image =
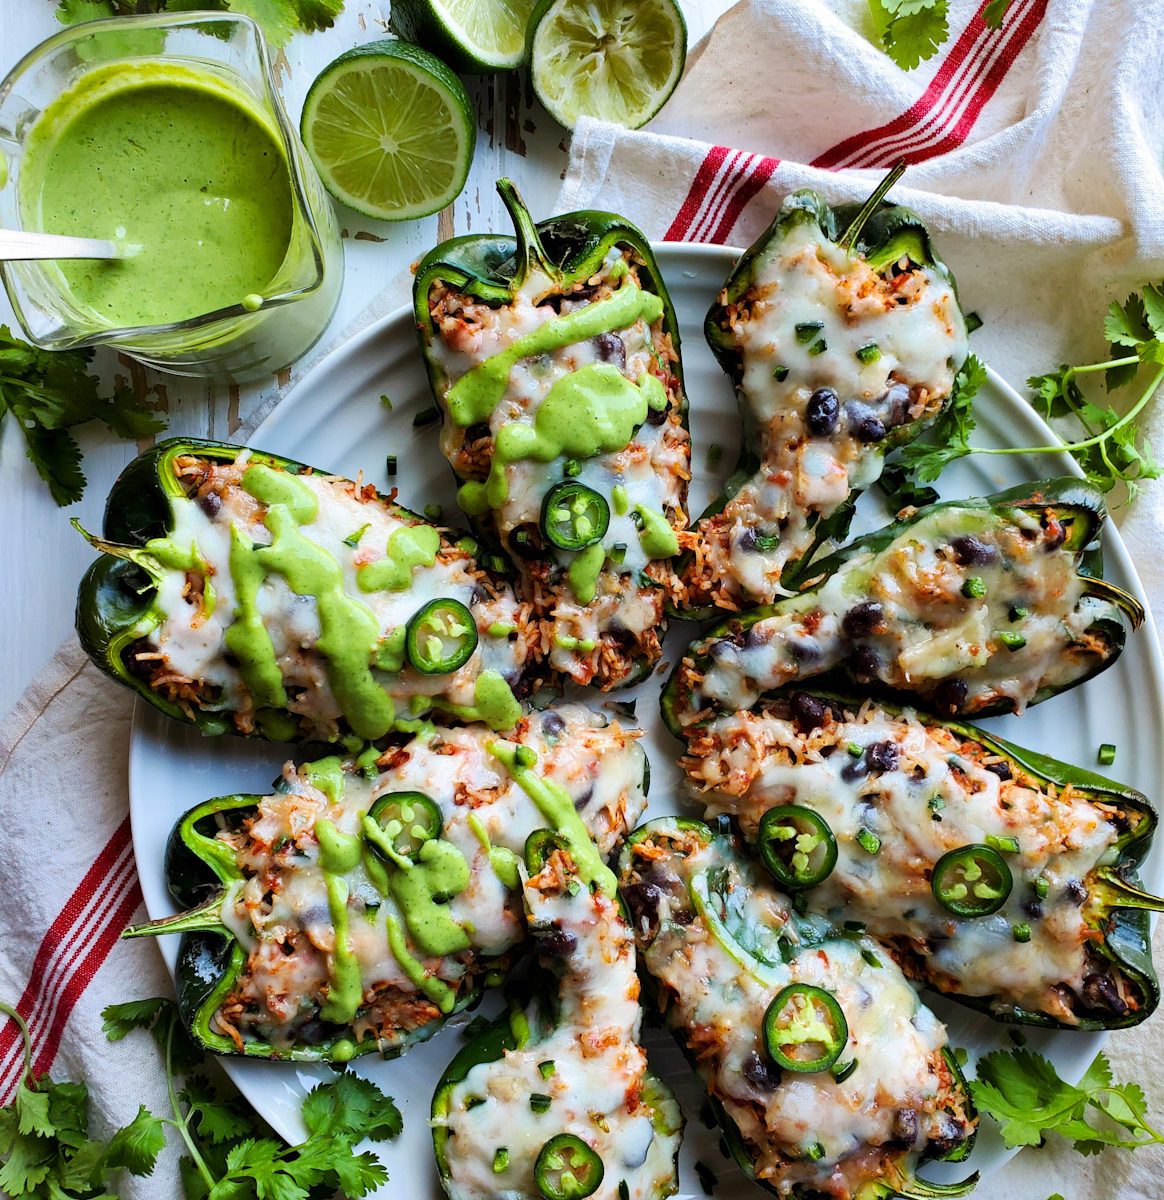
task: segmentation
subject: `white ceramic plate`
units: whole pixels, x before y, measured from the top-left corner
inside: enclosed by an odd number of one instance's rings
[[[451,477],[432,428],[414,431],[411,418],[433,402],[418,350],[410,310],[401,310],[368,329],[309,373],[254,434],[252,445],[293,458],[387,488],[385,455],[397,456],[400,500],[416,510],[435,500],[455,514]],[[146,904],[152,918],[174,911],[163,881],[162,852],[170,828],[183,810],[213,795],[268,789],[281,767],[286,750],[230,737],[207,739],[138,702],[131,740],[130,791],[134,846]],[[999,718],[983,724],[1023,745],[1090,768],[1102,741],[1118,744],[1114,775],[1155,798],[1164,795],[1164,771],[1155,734],[1135,735],[1164,728],[1161,663],[1150,618],[1115,665],[1099,678],[1016,717]],[[703,317],[740,252],[719,247],[666,244],[655,248],[680,319],[694,446],[691,510],[701,511],[735,461],[738,424],[732,390],[701,336]],[[463,1041],[451,1027],[395,1062],[356,1059],[355,1067],[395,1098],[405,1118],[402,1137],[378,1149],[388,1166],[394,1200],[424,1200],[439,1195],[427,1122],[433,1083]],[[681,1198],[702,1195],[692,1164],[701,1160],[720,1178],[719,1196],[758,1196],[762,1193],[719,1155],[717,1135],[697,1120],[702,1094],[669,1038],[656,1031],[646,1036],[657,1070],[675,1085],[689,1121],[681,1169]],[[329,1076],[329,1068],[226,1059],[224,1065],[243,1093],[279,1133],[293,1142],[304,1136],[298,1109],[306,1087]],[[942,477],[943,497],[981,495],[1028,480],[1070,472],[1074,464],[1064,455],[963,458]],[[993,373],[974,406],[982,445],[1043,445],[1052,440],[1048,430],[1017,394]],[[653,768],[648,818],[679,811],[675,742],[658,727],[645,739]],[[1077,1079],[1102,1044],[1103,1034],[1027,1033],[1031,1046],[1049,1055],[1064,1078]],[[928,998],[949,1026],[952,1041],[976,1055],[1010,1043],[1004,1028],[956,1006]],[[1142,598],[1142,590],[1118,534],[1109,524],[1104,533],[1106,574]],[[970,1165],[987,1173],[1010,1157],[995,1133],[984,1128]],[[635,689],[640,721],[653,723],[660,674]],[[857,532],[884,524],[888,518],[875,491],[861,502]],[[697,630],[691,623],[676,623],[666,645],[665,664],[669,664]],[[1146,866],[1145,879],[1158,887],[1164,878],[1164,842],[1160,838]],[[707,447],[716,441],[725,447],[716,472],[706,470]],[[959,1178],[966,1164],[925,1170],[934,1179]],[[179,939],[162,938],[162,950],[172,970]]]

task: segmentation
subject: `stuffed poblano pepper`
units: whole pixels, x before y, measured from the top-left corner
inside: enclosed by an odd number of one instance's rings
[[[197,806],[181,818],[169,840],[165,866],[171,893],[189,911],[127,931],[132,936],[183,932],[176,974],[182,1018],[199,1044],[217,1053],[273,1058],[342,1060],[375,1051],[392,1057],[435,1031],[448,1015],[474,1000],[491,974],[503,972],[515,946],[525,939],[518,868],[525,841],[532,831],[569,824],[597,856],[615,847],[645,807],[645,757],[637,736],[576,705],[528,715],[504,743],[480,725],[426,731],[404,744],[287,768],[274,794],[226,796]]]
[[[449,1200],[583,1200],[662,1200],[678,1190],[676,1159],[684,1125],[678,1105],[664,1083],[650,1073],[639,1039],[641,1019],[634,939],[615,897],[613,876],[606,872],[600,880],[576,860],[556,834],[531,836],[523,878],[527,915],[542,970],[524,1003],[512,1001],[509,1011],[456,1055],[436,1087],[431,1117],[438,1170]]]
[[[889,947],[908,975],[1000,1020],[1065,1028],[1104,1029],[1140,1023],[1156,1008],[1159,991],[1151,960],[1146,909],[1164,910],[1164,901],[1141,893],[1134,871],[1148,849],[1157,818],[1142,794],[1079,768],[1027,751],[964,724],[881,703],[797,690],[749,711],[721,715],[693,731],[681,763],[708,816],[731,815],[764,859],[780,887],[801,892],[809,907],[835,920],[854,919]]]
[[[677,321],[652,252],[641,234],[621,217],[599,212],[571,213],[535,225],[508,179],[497,187],[516,225],[516,239],[492,235],[458,238],[434,248],[419,265],[414,286],[415,313],[429,376],[443,416],[442,448],[461,484],[457,498],[484,540],[500,544],[519,570],[521,598],[532,601],[546,661],[569,679],[607,689],[637,682],[660,657],[664,609],[678,597],[671,557],[678,552],[677,536],[685,527],[690,448],[679,360]]]
[[[520,718],[523,673],[532,651],[529,607],[518,602],[508,587],[478,568],[468,549],[374,489],[276,456],[236,446],[173,438],[146,452],[126,468],[109,495],[102,538],[89,538],[103,554],[81,580],[76,623],[83,646],[97,665],[171,717],[194,724],[207,733],[236,732],[283,742],[295,737],[331,742],[373,740],[429,712],[509,728]]]
[[[845,538],[857,496],[880,477],[887,453],[915,438],[950,402],[968,347],[967,332],[951,274],[935,253],[926,227],[913,211],[881,200],[899,172],[892,173],[863,207],[830,208],[816,192],[805,190],[788,195],[770,226],[740,259],[704,322],[707,341],[736,388],[743,425],[740,458],[725,490],[696,524],[690,539],[695,549],[682,565],[687,609],[701,615],[763,603],[790,591],[815,551]]]
[[[641,964],[652,978],[667,1023],[705,1084],[733,1156],[748,1174],[781,1196],[861,1198],[962,1195],[972,1188],[976,1176],[959,1184],[938,1186],[916,1177],[916,1167],[927,1159],[960,1161],[969,1155],[977,1118],[941,1023],[923,1003],[882,945],[857,931],[840,929],[821,916],[799,913],[734,841],[695,822],[665,817],[645,824],[629,838],[620,856],[620,891],[630,911]]]
[[[839,672],[865,687],[915,695],[940,715],[987,715],[1020,710],[1089,679],[1114,662],[1126,640],[1125,619],[1135,628],[1144,618],[1139,602],[1096,576],[1101,565],[1097,538],[1105,513],[1101,493],[1083,480],[1065,478],[1017,487],[982,499],[958,500],[932,505],[860,539],[818,564],[816,581],[804,592],[731,619],[693,643],[667,685],[662,700],[664,718],[674,733],[716,711],[748,709],[762,694],[828,672]]]

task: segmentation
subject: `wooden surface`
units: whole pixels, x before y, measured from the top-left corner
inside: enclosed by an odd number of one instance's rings
[[[138,450],[93,427],[80,431],[89,483],[81,503],[58,509],[25,456],[22,434],[9,417],[0,433],[0,588],[4,617],[0,630],[0,715],[6,712],[71,631],[75,588],[93,553],[68,523],[75,516],[90,529],[99,529],[105,495],[121,468]],[[406,268],[443,237],[485,230],[510,228],[492,183],[503,174],[515,179],[536,217],[548,216],[566,164],[569,135],[542,111],[523,72],[466,80],[478,113],[478,144],[468,184],[455,203],[436,217],[396,225],[372,221],[340,208],[346,259],[344,288],[325,344],[347,327]],[[95,365],[108,380],[121,374],[165,409],[171,433],[228,439],[271,386],[215,387],[147,370],[109,352],[100,350]],[[289,115],[297,123],[305,92],[322,66],[348,48],[387,35],[388,0],[349,0],[333,30],[294,38],[276,57],[278,85]],[[0,0],[0,76],[45,38],[58,30],[54,0]],[[693,46],[730,0],[682,0]],[[0,295],[0,321],[18,333],[6,296]]]

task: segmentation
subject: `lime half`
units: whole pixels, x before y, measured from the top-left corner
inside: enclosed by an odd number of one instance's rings
[[[486,73],[515,68],[525,60],[527,26],[535,0],[393,0],[390,19],[392,28],[403,37],[435,53],[457,70],[466,73]]]
[[[382,40],[348,51],[323,69],[308,91],[301,119],[302,138],[329,192],[339,201],[370,217],[396,221],[429,215],[448,205],[462,190],[471,164],[476,132],[470,100],[461,81],[445,64],[417,46],[394,40]]]
[[[563,125],[572,130],[583,115],[637,129],[656,114],[673,92],[683,71],[686,51],[686,24],[675,0],[542,0],[531,19],[531,67],[534,90],[548,112]]]

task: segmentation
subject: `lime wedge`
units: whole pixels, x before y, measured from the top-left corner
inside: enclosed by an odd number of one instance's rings
[[[395,40],[382,40],[348,51],[324,68],[307,93],[300,124],[303,140],[329,192],[340,201],[367,216],[396,221],[433,214],[451,202],[463,188],[472,160],[476,131],[471,104],[462,82],[444,63],[418,47]]]
[[[686,51],[686,24],[675,0],[542,0],[531,19],[531,67],[534,90],[547,111],[565,127],[572,130],[582,116],[589,116],[636,129],[655,115],[674,91],[683,70]]]
[[[466,73],[486,73],[515,68],[525,60],[527,26],[535,0],[393,0],[390,21],[392,29],[405,38],[435,53],[457,70]]]

